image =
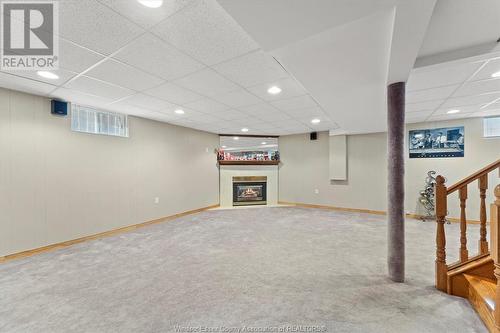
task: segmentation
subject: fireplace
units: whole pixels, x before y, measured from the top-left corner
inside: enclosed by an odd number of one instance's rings
[[[254,205],[265,205],[267,202],[267,176],[247,176],[245,177],[233,177],[233,206]]]

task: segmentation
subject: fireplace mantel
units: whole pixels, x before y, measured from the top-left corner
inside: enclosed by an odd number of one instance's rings
[[[220,160],[217,162],[221,165],[277,165],[281,162],[277,160],[226,160]]]

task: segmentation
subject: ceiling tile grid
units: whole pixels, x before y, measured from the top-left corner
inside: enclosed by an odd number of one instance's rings
[[[487,115],[500,115],[500,109],[495,106],[500,97],[500,59],[498,54],[490,53],[478,57],[414,69],[411,75],[407,86],[406,103],[407,122],[418,122],[477,117],[483,117]]]
[[[158,9],[144,7],[135,0],[81,0],[60,2],[60,69],[54,72],[59,78],[54,80],[42,78],[34,71],[0,72],[0,86],[65,100],[75,103],[218,133],[240,133],[242,128],[249,128],[248,134],[278,134],[307,132],[336,126],[301,84],[296,80],[269,54],[263,51],[237,23],[220,6],[215,0],[168,0]],[[281,87],[281,93],[274,95],[267,92],[273,86]],[[322,122],[314,125],[310,122],[314,116]],[[181,108],[185,114],[174,113]]]

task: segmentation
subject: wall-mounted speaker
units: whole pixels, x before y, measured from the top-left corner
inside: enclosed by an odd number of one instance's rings
[[[68,107],[69,103],[67,102],[56,100],[52,100],[51,103],[51,113],[55,115],[66,116],[68,113]]]
[[[310,135],[310,140],[317,140],[317,132],[311,132]]]

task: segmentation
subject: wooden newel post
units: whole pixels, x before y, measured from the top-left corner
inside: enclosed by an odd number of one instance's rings
[[[480,202],[480,232],[479,249],[479,253],[482,254],[488,253],[488,245],[487,238],[486,222],[487,218],[486,213],[486,205],[485,201],[486,195],[486,191],[488,187],[488,178],[487,173],[479,178]]]
[[[436,179],[435,196],[436,203],[435,207],[436,213],[437,230],[436,237],[436,252],[435,271],[436,275],[435,278],[436,288],[445,292],[447,291],[447,276],[446,253],[445,247],[446,243],[444,226],[445,224],[447,212],[447,191],[444,177],[439,175]]]
[[[491,221],[490,230],[491,256],[494,262],[494,274],[497,279],[497,286],[496,291],[495,304],[500,304],[500,225],[500,185],[497,185],[494,192],[496,198],[495,202],[491,206],[491,213],[490,217]],[[495,324],[498,329],[500,329],[500,306],[495,306],[494,313]]]

